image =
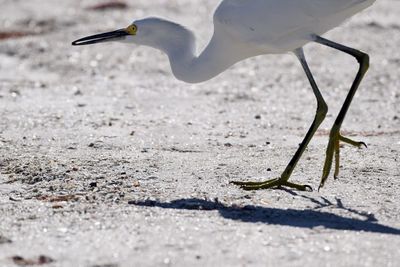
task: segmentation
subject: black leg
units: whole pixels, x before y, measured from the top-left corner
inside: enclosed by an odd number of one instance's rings
[[[324,166],[323,173],[321,180],[320,186],[319,188],[323,187],[325,182],[329,175],[331,168],[334,155],[335,157],[335,168],[334,177],[336,178],[339,173],[339,141],[340,141],[359,147],[363,145],[366,146],[364,142],[357,142],[345,137],[340,135],[340,130],[341,126],[350,106],[354,96],[363,78],[369,67],[369,57],[367,54],[355,49],[330,41],[319,36],[314,36],[314,41],[320,44],[339,50],[352,56],[356,58],[360,65],[359,70],[349,92],[343,105],[335,121],[330,133],[330,137],[326,153],[326,158]]]
[[[316,131],[326,116],[328,108],[321,94],[310,70],[306,60],[304,54],[303,50],[301,48],[294,51],[300,62],[308,78],[314,94],[317,100],[317,109],[315,117],[313,122],[304,139],[279,179],[273,179],[261,182],[231,182],[234,184],[241,186],[243,189],[248,190],[264,189],[283,186],[294,188],[300,190],[309,190],[312,188],[310,186],[306,185],[295,184],[288,181],[293,171],[306,148]]]

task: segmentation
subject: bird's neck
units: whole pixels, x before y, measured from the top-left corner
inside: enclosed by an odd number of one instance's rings
[[[183,42],[175,44],[177,49],[168,49],[164,50],[168,55],[173,73],[176,78],[185,82],[192,83],[199,83],[210,79],[216,76],[240,60],[240,56],[235,56],[235,51],[226,51],[233,46],[226,44],[225,46],[223,39],[218,38],[214,35],[207,46],[200,55],[196,56],[195,53],[195,48],[194,39],[189,42]]]

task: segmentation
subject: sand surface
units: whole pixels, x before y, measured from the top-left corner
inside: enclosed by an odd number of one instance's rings
[[[132,20],[148,16],[159,16],[175,20],[196,31],[200,50],[205,46],[212,32],[212,13],[218,2],[209,0],[129,1],[127,8],[98,10],[92,7],[100,1],[0,0],[0,95],[0,266],[20,266],[24,265],[106,267],[139,266],[400,266],[400,84],[399,80],[400,56],[400,0],[380,0],[372,7],[326,35],[330,39],[368,52],[371,57],[371,67],[356,96],[342,128],[344,134],[367,143],[368,150],[342,146],[340,179],[334,181],[331,176],[322,191],[266,190],[247,192],[228,183],[232,180],[260,180],[278,177],[296,150],[313,119],[316,103],[307,80],[296,58],[289,54],[256,57],[240,63],[211,81],[196,85],[185,84],[172,77],[166,56],[154,49],[112,43],[85,47],[71,47],[71,41],[89,34],[126,27]],[[292,180],[318,188],[329,131],[357,70],[357,63],[353,58],[316,44],[309,44],[305,49],[309,62],[330,109],[327,118],[313,139],[292,176]]]

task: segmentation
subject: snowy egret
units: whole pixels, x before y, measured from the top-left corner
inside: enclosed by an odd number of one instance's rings
[[[196,56],[195,39],[194,34],[184,27],[173,22],[157,18],[147,18],[135,21],[126,28],[114,31],[90,36],[74,41],[72,45],[85,45],[109,41],[119,41],[148,46],[161,50],[168,55],[172,71],[177,79],[190,83],[198,83],[211,79],[236,63],[247,58],[265,54],[275,54],[293,52],[299,60],[306,74],[317,101],[317,110],[312,124],[295,154],[279,178],[258,182],[231,182],[247,190],[264,189],[284,186],[301,190],[312,190],[309,185],[296,184],[288,181],[295,167],[313,136],[327,114],[328,108],[308,66],[302,47],[309,42],[315,42],[341,51],[355,57],[359,64],[359,70],[343,105],[330,132],[325,161],[319,188],[323,186],[329,175],[334,160],[335,164],[334,178],[338,177],[339,169],[339,141],[358,147],[366,144],[354,141],[341,135],[340,130],[343,121],[358,87],[369,66],[369,56],[363,52],[334,42],[321,37],[322,34],[339,25],[348,18],[373,4],[375,0],[256,0],[249,1],[243,0],[223,0],[217,8],[214,15],[214,33],[209,43],[202,53]]]

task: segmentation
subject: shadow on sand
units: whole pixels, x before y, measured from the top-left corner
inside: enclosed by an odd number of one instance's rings
[[[342,230],[361,231],[386,234],[400,235],[400,229],[395,228],[379,224],[377,220],[373,214],[344,207],[340,199],[336,199],[336,205],[325,198],[319,200],[295,193],[291,191],[289,193],[300,196],[309,200],[317,205],[316,208],[303,210],[271,208],[251,205],[241,206],[227,206],[215,200],[214,201],[194,198],[174,200],[170,202],[163,202],[151,200],[137,201],[130,201],[129,204],[148,207],[157,207],[167,209],[190,210],[217,210],[223,218],[239,221],[253,223],[265,223],[275,225],[280,225],[307,228],[312,228],[320,226],[330,229]],[[328,206],[333,206],[334,208],[346,210],[349,213],[355,214],[364,219],[350,218],[327,212],[319,211],[319,209]]]

